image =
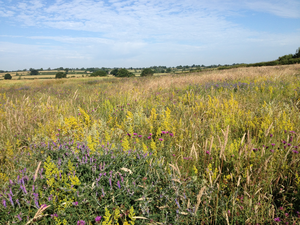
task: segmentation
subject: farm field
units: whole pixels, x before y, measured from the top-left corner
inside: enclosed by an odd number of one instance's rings
[[[51,70],[49,71],[39,71],[40,75],[30,75],[30,71],[9,72],[5,72],[0,73],[0,80],[4,80],[4,74],[8,73],[12,76],[12,80],[23,80],[42,79],[55,79],[55,76],[57,72],[61,72],[65,70]],[[70,70],[68,74],[67,73],[67,78],[72,78],[87,77],[92,73],[90,72],[86,73],[86,71],[84,70]],[[173,74],[177,74],[188,73],[190,72],[188,70],[184,71],[181,69],[173,69],[175,70],[171,73]],[[141,75],[141,70],[128,70],[128,71],[133,73],[137,77]],[[170,75],[170,73],[155,73],[154,76],[157,76]],[[113,75],[109,75],[107,76],[111,76]]]
[[[59,71],[55,70],[50,70],[52,71],[39,71],[40,74],[38,75],[30,75],[30,73],[29,71],[13,72],[8,72],[12,77],[12,80],[16,80],[21,79],[21,80],[32,79],[55,79],[55,74]],[[84,72],[86,71],[78,71],[74,72],[70,72],[68,75],[69,78],[78,78],[84,76],[85,76],[89,75]],[[5,79],[3,77],[7,72],[3,72],[5,73],[0,73],[0,78],[1,80]]]
[[[300,224],[300,157],[299,152],[300,112],[300,64],[286,66],[237,68],[219,71],[215,70],[184,74],[164,74],[164,76],[121,78],[116,77],[40,80],[1,80],[0,88],[0,224],[195,224]]]

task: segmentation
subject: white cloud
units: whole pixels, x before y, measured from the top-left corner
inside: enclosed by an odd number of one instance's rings
[[[5,42],[0,43],[1,55],[6,55],[7,58],[0,56],[5,64],[17,59],[22,63],[29,61],[37,63],[48,61],[54,64],[44,66],[58,66],[60,61],[64,61],[66,67],[95,66],[101,65],[106,66],[125,66],[127,62],[137,66],[142,64],[146,66],[170,62],[172,65],[198,63],[204,64],[221,63],[247,62],[246,54],[241,57],[239,51],[256,52],[250,46],[258,46],[257,55],[261,55],[259,51],[277,46],[283,46],[288,47],[298,45],[300,38],[299,33],[289,34],[275,34],[263,33],[244,28],[241,24],[230,22],[227,18],[238,15],[248,10],[269,13],[280,17],[291,18],[300,18],[300,4],[298,0],[281,1],[277,0],[209,0],[119,0],[57,0],[53,1],[41,0],[13,0],[10,4],[0,0],[0,21],[3,17],[17,28],[21,25],[35,31],[41,28],[52,28],[53,34],[42,35],[38,36],[38,31],[33,35],[24,35],[22,41],[30,40],[31,45],[14,44],[17,40],[19,35],[10,35],[13,43],[9,43],[5,35],[0,36]],[[229,57],[224,56],[226,52],[237,53]],[[67,35],[66,30],[73,34]],[[31,48],[35,53],[30,53]]]
[[[249,0],[247,1],[246,2],[246,6],[250,9],[257,11],[270,13],[280,17],[289,18],[300,18],[300,2],[295,0],[287,0],[283,1],[275,0],[266,0],[262,1],[254,0]]]

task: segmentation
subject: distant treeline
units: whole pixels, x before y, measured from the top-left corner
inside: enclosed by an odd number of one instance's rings
[[[299,47],[294,55],[293,54],[285,55],[280,57],[276,60],[264,62],[255,63],[251,64],[244,64],[226,65],[218,67],[219,70],[229,69],[241,67],[254,67],[269,66],[284,65],[295,64],[300,63],[300,47]]]
[[[192,72],[200,71],[203,69],[216,68],[220,70],[235,68],[244,67],[256,67],[267,66],[284,65],[295,64],[300,63],[300,46],[294,54],[285,55],[280,57],[276,60],[249,64],[243,63],[235,63],[231,65],[213,65],[207,66],[203,65],[196,65],[194,64],[190,66],[188,65],[183,66],[181,65],[174,67],[158,66],[154,66],[148,67],[155,73],[169,73],[174,72],[177,70],[184,72],[184,71],[188,72],[188,71]],[[105,71],[108,75],[108,73],[117,69],[122,69],[117,67],[112,68],[100,67],[102,68],[97,67],[85,68],[84,67],[80,68],[68,68],[61,67],[57,68],[54,68],[54,70],[63,71],[67,74],[72,74],[93,73],[99,71]],[[51,67],[45,70],[43,68],[37,69],[29,68],[30,75],[55,75],[56,72],[51,71]],[[136,73],[146,68],[137,68],[129,67],[128,70],[134,70],[135,74]],[[21,70],[11,71],[12,72],[29,71],[26,69]],[[0,73],[9,72],[9,71],[0,70]]]

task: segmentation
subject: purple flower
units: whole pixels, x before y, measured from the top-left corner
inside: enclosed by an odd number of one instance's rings
[[[273,137],[273,134],[270,134],[270,137]]]
[[[87,223],[83,220],[81,220],[77,222],[77,225],[85,225]]]
[[[79,205],[78,204],[77,200],[76,202],[73,202],[74,207],[75,206]]]
[[[274,150],[271,149],[270,152],[274,153]]]
[[[22,222],[21,214],[21,213],[17,215],[17,216],[20,222],[21,220]]]
[[[20,207],[19,199],[16,199],[16,202],[19,206]]]
[[[210,151],[206,151],[206,154],[210,155]]]
[[[273,143],[270,145],[275,146],[275,144]]]
[[[137,134],[138,133],[134,133],[132,134],[136,136]]]
[[[287,213],[285,213],[285,216],[288,217],[290,215]]]
[[[12,206],[14,207],[14,203],[11,195],[9,193],[8,196]]]
[[[2,202],[4,207],[6,208],[7,207],[5,199],[3,199]]]
[[[142,138],[142,135],[138,135],[139,138]]]
[[[162,131],[162,134],[166,134],[166,131]]]
[[[146,137],[149,139],[151,139],[151,136]]]
[[[277,222],[281,222],[280,218],[278,217],[273,219],[275,220],[273,221]]]
[[[150,133],[148,134],[151,136],[154,134]]]
[[[95,219],[96,223],[100,223],[100,221],[102,217],[103,216],[97,216]]]
[[[117,183],[119,190],[121,188],[120,181],[118,179]]]
[[[176,205],[177,203],[178,208],[181,208],[177,200],[178,199],[175,199]]]
[[[298,154],[299,152],[295,150],[291,151],[295,154]]]
[[[169,133],[169,134],[172,138],[174,135],[173,133]]]
[[[52,199],[52,195],[51,194],[48,198],[49,203]]]
[[[161,138],[159,138],[159,141],[163,141],[163,139]]]
[[[35,198],[34,202],[37,208],[39,209],[40,207],[36,198]]]

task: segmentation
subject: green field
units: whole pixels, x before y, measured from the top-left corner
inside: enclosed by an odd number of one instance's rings
[[[24,223],[39,224],[81,224],[128,224],[300,224],[300,135],[300,64],[286,66],[237,68],[225,70],[208,70],[196,73],[176,74],[154,74],[160,76],[121,78],[111,77],[97,78],[81,77],[74,79],[21,80],[0,80],[0,187],[0,224]]]

